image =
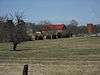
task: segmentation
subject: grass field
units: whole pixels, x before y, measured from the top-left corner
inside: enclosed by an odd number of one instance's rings
[[[29,75],[100,75],[100,37],[78,37],[76,38],[66,38],[60,39],[48,40],[44,40],[30,41],[22,43],[18,45],[17,51],[12,51],[12,44],[10,43],[0,43],[0,75],[22,75],[22,69],[24,64],[29,64]]]

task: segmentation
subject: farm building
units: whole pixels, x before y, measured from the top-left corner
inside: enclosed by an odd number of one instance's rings
[[[61,38],[63,34],[63,32],[64,32],[66,28],[64,24],[48,24],[50,25],[45,25],[41,27],[41,30],[40,30],[43,35],[50,38],[56,38],[54,39],[58,38]]]
[[[65,28],[66,30],[66,28],[64,24],[48,24],[50,25],[46,25],[42,26],[41,31],[48,31],[52,30],[59,31],[63,31]]]
[[[54,35],[52,34],[62,33],[66,28],[64,24],[48,24],[50,25],[46,25],[42,26],[40,31],[43,33],[46,33],[50,34]]]
[[[87,32],[89,33],[93,33],[94,31],[94,27],[92,23],[88,23],[90,24],[87,24]]]
[[[39,37],[43,37],[43,39],[54,39],[66,37],[71,37],[73,35],[71,33],[66,30],[66,26],[63,24],[50,24],[46,25],[40,25],[38,29],[39,29],[39,30],[35,32],[35,35],[36,39],[39,39]],[[42,33],[40,34],[36,33],[38,32]]]

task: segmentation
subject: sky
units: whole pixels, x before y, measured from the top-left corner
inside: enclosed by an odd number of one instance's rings
[[[37,23],[41,21],[46,20],[50,21],[52,23],[66,23],[66,24],[70,22],[70,20],[74,19],[75,20],[79,22],[79,24],[93,23],[96,24],[100,23],[100,0],[0,0],[0,14],[1,16],[6,14],[10,12],[12,11],[10,10],[16,10],[25,12],[22,14],[24,14],[24,18],[26,21],[33,22]]]

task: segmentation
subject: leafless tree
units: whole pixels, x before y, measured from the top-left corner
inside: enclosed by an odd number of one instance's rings
[[[68,32],[69,32],[76,35],[78,31],[77,32],[78,29],[78,25],[77,27],[78,23],[76,20],[71,20],[69,25],[67,27]]]
[[[70,26],[71,25],[77,26],[78,24],[79,23],[75,20],[71,20],[70,22]]]
[[[7,19],[8,21],[8,15],[7,14],[4,16],[0,16],[0,21],[5,22]]]
[[[13,43],[13,50],[16,50],[17,45],[22,42],[25,41],[26,41],[27,36],[25,23],[23,19],[23,16],[24,12],[22,11],[23,12],[19,11],[18,11],[14,10],[16,11],[11,11],[10,15],[9,13],[10,17],[11,20],[15,20],[16,21],[15,26],[11,29],[14,30],[11,34],[14,36],[10,37],[13,39],[11,40]]]
[[[42,20],[44,21],[41,21],[37,24],[40,25],[46,25],[51,24],[51,22],[47,20]]]
[[[8,40],[8,31],[7,33],[8,29],[8,26],[6,20],[8,20],[8,16],[6,15],[4,16],[0,16],[0,42],[7,42]]]

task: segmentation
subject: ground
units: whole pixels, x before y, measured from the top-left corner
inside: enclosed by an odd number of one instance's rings
[[[60,39],[44,40],[40,40],[24,42],[18,45],[17,51],[13,51],[12,48],[12,43],[0,43],[0,75],[22,75],[23,66],[24,64],[28,64],[29,66],[29,75],[100,75],[100,37],[75,37],[73,38],[64,38]]]

